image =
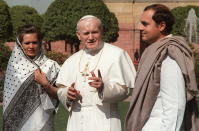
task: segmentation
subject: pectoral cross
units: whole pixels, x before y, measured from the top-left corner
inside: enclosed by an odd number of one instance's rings
[[[84,78],[84,82],[86,82],[86,77],[89,76],[89,64],[88,62],[85,66],[84,70],[81,72],[80,71],[81,74]]]

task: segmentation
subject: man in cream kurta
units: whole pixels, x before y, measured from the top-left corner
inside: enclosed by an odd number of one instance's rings
[[[126,131],[181,131],[182,127],[185,126],[184,131],[199,131],[193,126],[198,124],[195,118],[195,121],[190,120],[194,114],[191,110],[193,109],[198,106],[191,104],[195,101],[194,97],[198,91],[196,81],[194,69],[193,54],[191,50],[186,42],[184,38],[177,36],[171,36],[172,27],[174,23],[174,17],[170,11],[165,5],[159,4],[152,4],[145,8],[140,20],[141,22],[139,28],[141,31],[141,36],[142,40],[148,43],[149,45],[145,50],[142,55],[138,68],[137,75],[135,82],[135,87],[132,96],[130,107],[126,117],[126,121],[125,125]],[[186,112],[190,113],[189,119],[186,117],[188,113]],[[184,121],[184,126],[183,123],[183,118],[185,118]],[[188,109],[191,107],[192,109]]]
[[[120,116],[118,110],[118,102],[124,100],[129,95],[131,90],[134,86],[135,70],[131,60],[128,54],[123,50],[117,47],[104,42],[101,40],[102,32],[101,21],[97,17],[88,15],[80,19],[77,25],[77,35],[80,40],[85,47],[85,48],[76,53],[66,60],[61,69],[57,79],[57,85],[66,87],[64,88],[59,88],[57,95],[58,94],[59,99],[62,103],[70,112],[70,114],[67,127],[67,131],[121,131]]]
[[[169,56],[167,56],[162,62],[160,78],[161,78],[160,83],[160,91],[157,97],[156,101],[150,114],[150,116],[148,120],[142,129],[142,131],[180,131],[184,115],[186,103],[185,83],[182,72],[179,66],[175,60],[174,60]],[[167,38],[172,37],[170,34]]]

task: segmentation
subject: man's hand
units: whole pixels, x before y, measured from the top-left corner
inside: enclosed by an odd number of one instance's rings
[[[94,80],[91,82],[89,82],[89,84],[90,86],[96,88],[100,93],[103,89],[104,83],[103,84],[101,73],[99,69],[98,72],[98,77],[95,77],[97,76],[93,73],[95,72],[91,72],[92,77],[87,78],[90,80]]]
[[[67,97],[68,100],[71,101],[75,101],[79,99],[81,95],[80,96],[80,91],[76,90],[74,87],[75,83],[74,82],[71,86],[71,87],[68,88]]]

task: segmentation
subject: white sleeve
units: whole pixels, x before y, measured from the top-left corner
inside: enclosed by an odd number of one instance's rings
[[[110,69],[109,73],[108,74],[109,79],[104,84],[104,88],[102,92],[101,97],[104,102],[113,103],[115,103],[125,99],[126,98],[131,94],[132,88],[134,88],[134,83],[136,72],[133,64],[129,56],[126,52],[123,52],[118,60],[118,61],[115,62]]]
[[[59,85],[69,86],[69,83],[68,83],[70,80],[68,76],[70,73],[71,75],[70,69],[69,71],[70,64],[69,66],[68,61],[67,59],[61,67],[57,78],[56,83],[57,87]]]
[[[66,96],[67,96],[68,87],[63,88],[61,87],[60,87],[57,92],[58,97],[59,101],[63,104],[65,108],[69,111],[71,110],[72,103],[68,101]]]
[[[129,88],[125,86],[123,86],[117,83],[110,83],[107,85],[105,85],[103,91],[100,95],[100,96],[104,102],[112,103],[116,103],[123,100],[129,96],[129,94],[130,96],[132,92],[132,88]]]
[[[177,131],[181,130],[179,129],[182,123],[185,109],[186,102],[185,89],[185,84],[183,76],[180,68],[176,62],[177,61],[175,61],[169,57],[168,57],[163,61],[161,69],[160,93],[160,97],[161,96],[163,110],[162,127],[162,131]]]

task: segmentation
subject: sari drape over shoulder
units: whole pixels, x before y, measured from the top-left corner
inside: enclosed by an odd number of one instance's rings
[[[23,53],[21,49],[18,45],[15,45],[8,63],[5,80],[4,85],[3,109],[3,129],[6,131],[34,131],[49,130],[49,131],[53,130],[52,124],[52,120],[55,108],[58,101],[48,96],[44,89],[39,84],[34,81],[34,72],[38,67],[30,61],[27,58]],[[49,81],[53,81],[56,79],[59,69],[59,65],[54,61],[49,59],[42,53],[32,60],[37,64],[44,73],[46,73],[47,78]]]

